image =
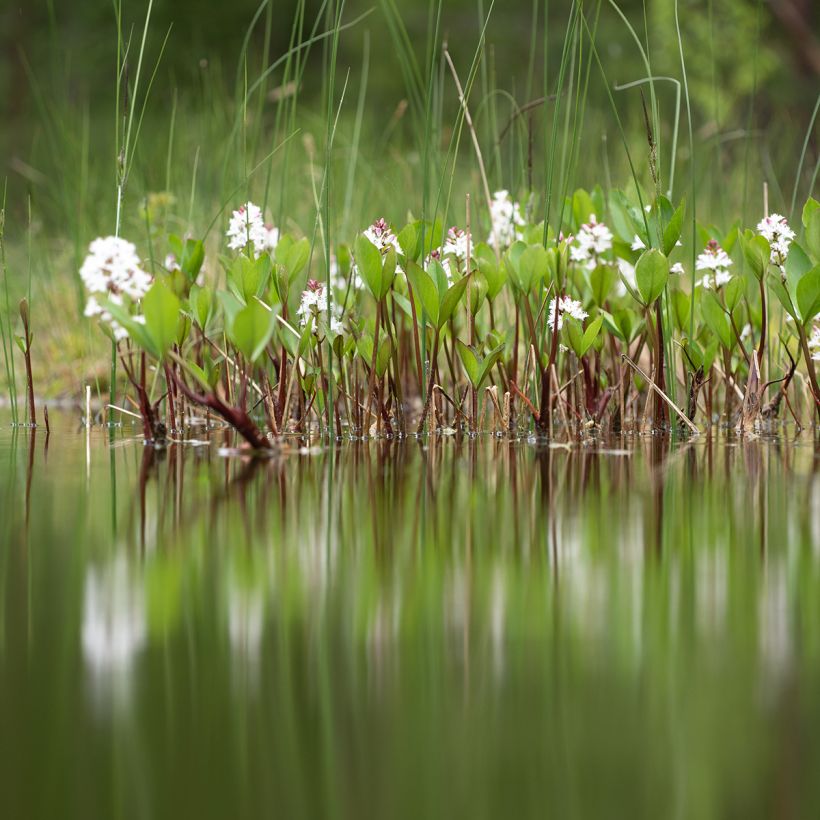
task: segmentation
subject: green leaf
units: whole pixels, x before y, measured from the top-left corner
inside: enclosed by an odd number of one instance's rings
[[[156,281],[145,295],[142,305],[146,328],[155,346],[157,357],[162,360],[177,338],[178,320],[180,305],[178,298],[160,281]]]
[[[589,324],[584,332],[582,339],[580,356],[584,356],[597,338],[600,332],[603,322],[603,316],[600,315]]]
[[[192,315],[200,328],[204,331],[212,314],[213,306],[213,293],[210,288],[194,284],[191,288],[189,296],[189,303]]]
[[[222,290],[217,290],[216,296],[221,306],[226,319],[227,326],[231,326],[237,313],[243,308],[243,304],[233,293]]]
[[[546,249],[541,244],[528,246],[521,254],[518,260],[517,270],[519,287],[523,293],[528,294],[545,278],[548,268],[548,257]]]
[[[438,325],[439,329],[450,319],[463,296],[467,286],[470,276],[468,274],[451,286],[442,300],[439,308]]]
[[[796,313],[795,307],[786,288],[783,283],[780,276],[773,276],[768,278],[769,289],[774,293],[788,314],[797,321],[799,321]]]
[[[669,220],[664,229],[662,238],[663,252],[667,256],[672,252],[680,238],[682,222],[685,212],[685,202],[682,201]]]
[[[305,267],[309,261],[310,253],[310,244],[307,238],[302,239],[294,242],[288,250],[284,260],[284,265],[287,271],[289,283],[293,282],[295,278]]]
[[[241,301],[248,302],[255,296],[259,296],[266,283],[270,270],[270,259],[266,256],[255,259],[251,259],[241,254],[233,260],[228,272],[228,283],[231,290]]]
[[[743,294],[745,286],[745,282],[743,276],[733,276],[724,288],[724,300],[729,313],[733,312]]]
[[[582,355],[581,351],[583,344],[583,331],[581,325],[577,320],[568,317],[564,319],[563,329],[572,349],[580,359]]]
[[[180,311],[178,319],[176,344],[181,348],[190,334],[192,323],[191,317],[187,314],[181,311]]]
[[[410,222],[399,233],[397,237],[398,243],[407,261],[416,261],[421,251],[421,240],[418,222]]]
[[[701,310],[705,321],[707,325],[718,338],[723,347],[731,350],[734,341],[731,330],[728,318],[722,306],[715,295],[712,291],[704,291],[701,296]]]
[[[691,304],[689,296],[683,291],[679,289],[672,290],[672,301],[676,325],[681,332],[688,333],[690,321]]]
[[[414,262],[409,262],[405,273],[409,283],[420,302],[432,327],[438,327],[439,306],[440,308],[439,293],[436,285],[428,274]]]
[[[391,247],[385,256],[382,268],[379,295],[378,299],[384,299],[392,286],[393,280],[397,266],[397,255],[395,249]]]
[[[366,237],[360,233],[355,240],[355,259],[361,276],[374,298],[380,299],[382,279],[382,258],[381,254],[374,244]]]
[[[629,202],[623,192],[615,190],[610,193],[609,200],[610,211],[616,234],[625,242],[630,244],[637,233],[646,244],[647,239],[645,232],[644,223],[639,213]]]
[[[792,242],[790,246],[788,255],[784,266],[787,280],[787,286],[792,293],[794,293],[798,283],[802,278],[813,266],[811,261],[801,246],[796,242]]]
[[[503,287],[507,280],[507,272],[503,265],[500,265],[495,253],[486,243],[480,243],[476,246],[474,257],[477,261],[479,270],[487,282],[487,297],[490,301],[494,300]]]
[[[477,354],[473,348],[468,346],[458,339],[456,341],[458,353],[468,377],[473,387],[478,389],[478,385],[480,373],[480,365]]]
[[[488,286],[485,278],[480,274],[473,274],[472,284],[469,289],[470,309],[472,315],[476,316],[482,306],[488,290]]]
[[[639,291],[645,305],[650,306],[658,299],[663,292],[669,277],[669,264],[666,256],[656,249],[649,249],[642,254],[636,265],[636,277]]]
[[[754,234],[750,229],[737,236],[739,240],[745,261],[757,279],[761,280],[768,268],[770,257],[770,246],[765,237]]]
[[[820,312],[820,263],[804,275],[797,285],[796,292],[796,301],[802,323],[807,326]],[[815,213],[820,214],[820,210]]]
[[[603,306],[610,292],[616,277],[616,271],[611,265],[599,265],[590,273],[590,282],[595,302],[599,307]]]
[[[584,223],[588,222],[590,217],[595,211],[595,206],[588,192],[583,189],[577,189],[573,195],[572,202],[572,211],[574,223],[577,227]]]
[[[804,241],[810,253],[815,261],[820,261],[820,208],[815,208],[810,210],[806,216],[807,220],[805,227],[805,232]]]
[[[802,223],[804,227],[808,227],[813,214],[818,211],[820,211],[820,203],[812,197],[809,197],[805,203],[802,212]]]
[[[503,356],[505,348],[505,343],[503,342],[494,348],[486,355],[481,363],[478,381],[476,385],[476,389],[480,389],[492,369],[495,365]]]
[[[232,343],[249,362],[255,362],[264,351],[274,332],[276,319],[275,314],[255,298],[249,302],[247,306],[237,313],[230,329],[229,337]]]
[[[203,264],[205,255],[204,246],[203,241],[190,238],[185,241],[184,248],[180,262],[180,267],[192,283],[195,280]]]
[[[380,343],[376,358],[376,373],[379,378],[383,377],[387,369],[392,353],[392,345],[389,338],[385,338]]]

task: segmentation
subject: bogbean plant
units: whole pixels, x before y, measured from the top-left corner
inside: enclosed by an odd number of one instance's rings
[[[526,219],[524,207],[501,190],[486,204],[483,235],[413,219],[397,231],[382,218],[334,252],[328,271],[309,242],[266,225],[259,208],[248,202],[232,214],[219,276],[210,266],[204,275],[204,243],[171,235],[164,264],[144,265],[131,242],[114,238],[95,240],[81,273],[90,294],[87,311],[116,343],[148,441],[162,441],[168,430],[182,428],[197,406],[226,421],[255,449],[267,449],[278,436],[311,430],[339,437],[466,428],[474,432],[486,429],[490,412],[495,433],[585,434],[597,429],[665,429],[680,422],[710,424],[716,416],[747,431],[788,411],[814,417],[820,402],[814,363],[820,356],[820,203],[810,198],[802,212],[802,238],[776,213],[764,217],[755,229],[700,227],[693,272],[680,241],[686,207],[661,197],[641,210],[621,192],[578,191],[565,202],[559,226]]]

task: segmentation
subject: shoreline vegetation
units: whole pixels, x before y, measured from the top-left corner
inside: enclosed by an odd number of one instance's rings
[[[745,434],[767,429],[790,417],[799,429],[812,424],[820,402],[814,363],[820,358],[820,203],[810,198],[803,209],[800,241],[784,217],[770,213],[751,231],[703,232],[704,246],[689,277],[678,245],[686,207],[663,198],[641,209],[616,190],[608,196],[579,189],[565,202],[560,234],[527,218],[530,207],[497,190],[487,204],[488,229],[478,236],[465,229],[413,221],[396,231],[382,218],[332,253],[322,280],[312,277],[310,240],[279,232],[250,201],[231,213],[223,256],[224,286],[208,284],[200,277],[205,259],[203,241],[171,236],[162,263],[146,271],[134,245],[121,237],[95,239],[79,273],[88,294],[85,315],[97,319],[130,385],[120,405],[140,417],[145,441],[159,443],[186,425],[189,415],[207,413],[232,427],[252,450],[266,450],[283,434],[312,432],[329,439],[460,431],[580,438],[601,431],[697,432],[717,418]],[[26,418],[37,423],[29,368]],[[27,332],[18,343],[27,360],[32,338]],[[736,252],[748,274],[734,274]],[[610,214],[615,232],[595,214]],[[25,299],[19,310],[28,329]],[[680,284],[696,279],[693,292]]]

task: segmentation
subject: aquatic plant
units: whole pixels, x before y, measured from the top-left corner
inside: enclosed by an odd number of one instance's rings
[[[563,222],[544,231],[544,223],[525,220],[507,192],[497,191],[482,219],[490,242],[473,244],[468,230],[413,220],[397,230],[381,217],[333,254],[335,269],[323,280],[309,241],[266,225],[261,208],[248,201],[233,212],[226,230],[225,284],[203,274],[204,243],[169,235],[166,266],[147,273],[132,244],[116,237],[94,240],[82,270],[92,314],[115,341],[149,440],[186,424],[186,399],[232,425],[254,449],[268,449],[272,437],[315,427],[322,435],[407,434],[413,416],[417,432],[463,427],[474,433],[487,428],[487,408],[494,407],[494,432],[585,435],[601,428],[667,430],[674,414],[691,429],[719,419],[749,431],[778,417],[781,401],[799,424],[808,423],[820,406],[816,375],[820,302],[820,204],[809,198],[803,211],[801,238],[776,213],[761,220],[754,231],[699,229],[704,241],[694,267],[703,275],[691,290],[684,275],[680,236],[684,210],[661,195],[643,213],[622,191],[578,190],[565,202]],[[774,358],[764,360],[765,335],[774,318],[764,294],[773,293],[781,308]],[[766,403],[768,391],[787,381],[775,406]],[[146,359],[154,373],[150,389],[146,381]],[[685,415],[674,395],[687,395]],[[531,422],[513,412],[518,401]]]

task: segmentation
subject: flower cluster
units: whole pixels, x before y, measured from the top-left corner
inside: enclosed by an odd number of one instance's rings
[[[325,286],[316,280],[309,278],[306,289],[302,293],[299,307],[296,314],[300,316],[300,326],[304,328],[311,317],[317,319],[328,312],[328,296]],[[330,331],[332,335],[337,336],[343,334],[343,325],[338,316],[331,316]],[[337,313],[338,311],[331,298],[332,313]],[[313,333],[317,333],[317,324],[314,322]]]
[[[589,314],[583,310],[582,303],[567,296],[563,296],[556,303],[556,299],[552,299],[549,306],[549,310],[547,322],[550,330],[554,330],[556,319],[556,309],[558,310],[557,325],[559,332],[563,326],[563,315],[566,314],[579,321],[583,321]]]
[[[279,230],[271,225],[264,222],[261,209],[255,204],[249,202],[233,211],[227,232],[229,249],[242,250],[249,244],[253,246],[255,253],[273,252],[279,240]]]
[[[600,257],[611,249],[613,244],[613,235],[605,224],[597,221],[596,216],[592,214],[589,222],[582,225],[574,239],[574,243],[570,250],[570,258],[575,262],[584,263],[590,271],[597,266]]]
[[[446,256],[449,254],[453,255],[459,263],[464,263],[467,259],[468,248],[471,238],[469,234],[465,231],[453,226],[449,230],[442,249],[442,254]]]
[[[488,241],[491,246],[500,250],[507,248],[515,241],[523,237],[522,229],[526,224],[520,203],[514,202],[507,190],[499,190],[494,193],[490,206],[491,221],[492,225]]]
[[[115,236],[97,238],[91,243],[88,254],[80,270],[80,276],[90,295],[85,308],[85,316],[90,317],[96,316],[110,326],[116,340],[123,340],[128,333],[115,320],[100,302],[106,298],[115,304],[122,305],[124,297],[136,302],[143,298],[152,284],[152,276],[143,269],[135,247],[132,243]]]
[[[362,234],[384,254],[392,247],[398,253],[402,252],[397,238],[386,221],[383,217],[376,220]]]
[[[795,233],[789,226],[785,217],[778,214],[771,214],[760,221],[757,226],[757,230],[769,243],[771,251],[770,259],[772,264],[779,266],[784,265],[789,252],[789,248],[795,237]]]
[[[706,289],[719,288],[731,281],[732,276],[727,269],[733,264],[732,260],[715,239],[711,239],[702,253],[696,259],[696,271],[712,271],[701,278],[700,285]]]

